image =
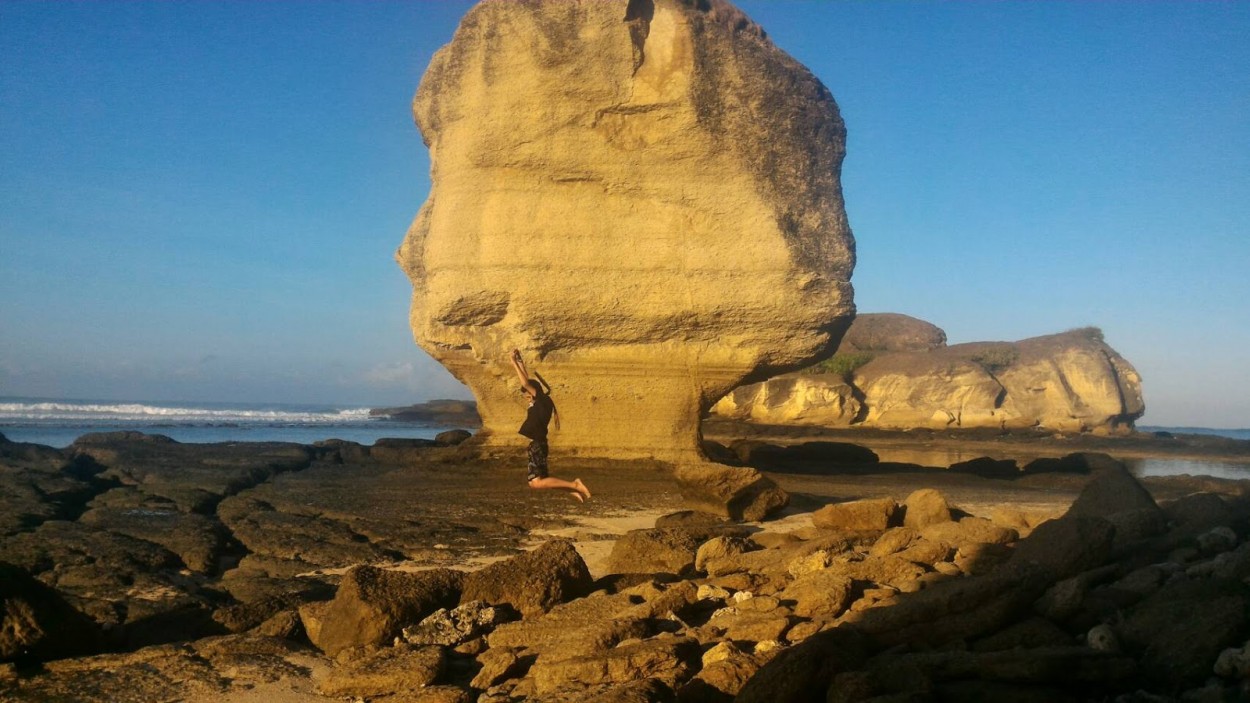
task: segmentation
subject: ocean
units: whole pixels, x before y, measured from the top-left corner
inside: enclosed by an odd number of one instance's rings
[[[164,435],[180,442],[191,443],[280,441],[306,444],[334,438],[370,445],[380,438],[431,438],[450,427],[398,421],[370,416],[368,407],[289,404],[130,402],[0,397],[0,432],[11,441],[33,443],[63,448],[85,433],[131,431]]]

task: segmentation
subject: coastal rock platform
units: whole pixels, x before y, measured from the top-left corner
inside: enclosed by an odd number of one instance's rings
[[[263,700],[517,701],[628,700],[807,700],[806,696],[852,701],[892,695],[1082,701],[1141,690],[1168,697],[1207,689],[1211,695],[1244,695],[1250,568],[1250,482],[1202,477],[1135,478],[1119,458],[1200,457],[1250,464],[1247,443],[1188,437],[1068,437],[992,434],[855,432],[857,446],[834,434],[714,422],[706,428],[709,455],[758,470],[791,494],[791,505],[771,522],[738,522],[687,510],[672,478],[651,464],[564,459],[559,473],[582,476],[595,492],[589,503],[523,487],[522,458],[414,440],[392,440],[368,447],[346,443],[188,445],[149,435],[91,436],[64,450],[0,441],[5,527],[0,546],[6,584],[0,670],[0,701]],[[902,450],[950,457],[956,449],[973,458],[940,465],[886,460]],[[367,585],[406,582],[438,584],[436,591]],[[383,624],[366,642],[351,639],[371,623]],[[327,641],[335,627],[333,654],[312,644]]]

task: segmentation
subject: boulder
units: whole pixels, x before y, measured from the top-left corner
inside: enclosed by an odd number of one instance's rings
[[[616,539],[606,563],[608,573],[660,573],[683,574],[694,567],[697,550],[708,537],[707,530],[677,528],[655,528],[649,529],[632,530]]]
[[[564,540],[551,540],[536,549],[488,566],[467,575],[464,580],[461,602],[480,600],[495,605],[507,604],[527,617],[550,610],[554,605],[589,593],[593,582],[586,565],[570,541]]]
[[[476,699],[472,693],[459,687],[450,685],[434,685],[378,700],[383,700],[387,703],[471,703]]]
[[[931,524],[949,522],[952,518],[950,507],[945,497],[938,491],[934,489],[919,489],[910,494],[903,502],[903,525],[912,528],[923,528]]]
[[[1067,515],[1102,518],[1111,523],[1115,528],[1114,547],[1121,548],[1166,531],[1166,514],[1159,508],[1150,494],[1123,464],[1105,455],[1097,454],[1085,454],[1080,457],[1092,470],[1092,477],[1069,509]]]
[[[404,640],[411,644],[420,645],[437,645],[447,647],[455,647],[487,632],[499,624],[515,619],[516,615],[505,607],[492,607],[481,601],[471,601],[457,606],[451,610],[445,608],[437,610],[415,625],[403,628],[402,635]]]
[[[1020,470],[1015,460],[996,460],[990,457],[981,457],[970,460],[951,464],[949,470],[956,473],[965,473],[989,479],[1012,479],[1020,476]]]
[[[750,612],[733,614],[720,618],[713,624],[724,628],[724,636],[734,641],[756,643],[782,640],[795,621],[788,612],[781,611],[768,613]]]
[[[698,641],[687,637],[662,636],[615,647],[610,650],[585,654],[557,660],[540,657],[529,672],[534,679],[535,688],[540,696],[570,684],[585,686],[617,685],[649,678],[660,680],[670,686],[683,679],[697,667],[700,660],[700,649]]]
[[[454,429],[441,432],[435,435],[434,439],[435,443],[441,446],[455,446],[464,442],[472,437],[472,433],[466,430],[460,429]]]
[[[921,536],[928,540],[957,546],[966,543],[1007,544],[1018,540],[1019,536],[1015,529],[996,525],[987,519],[970,516],[963,518],[957,522],[952,521],[933,523],[920,530]]]
[[[751,538],[728,536],[720,536],[707,541],[700,545],[696,553],[693,566],[696,571],[705,572],[709,561],[728,558],[760,548]]]
[[[682,703],[690,703],[730,701],[759,669],[761,665],[760,659],[754,656],[733,648],[732,653],[709,661],[708,655],[729,644],[724,642],[703,655],[704,665],[697,675],[678,690],[678,700]]]
[[[10,564],[0,562],[0,662],[16,661],[35,662],[94,653],[103,643],[99,629],[93,621],[78,611],[53,589],[34,578],[24,570]]]
[[[659,528],[677,527],[691,529],[713,529],[732,528],[734,523],[720,515],[689,510],[684,510],[661,516],[655,520],[654,527]]]
[[[577,703],[674,703],[676,699],[671,686],[656,678],[641,679],[624,683],[611,685],[605,690],[594,693],[587,697],[577,698]]]
[[[877,646],[886,647],[907,643],[913,646],[938,647],[961,640],[983,637],[1021,619],[1051,582],[1050,573],[1030,563],[1006,566],[983,575],[939,582],[919,592],[907,594],[888,607],[880,607],[848,614],[844,619],[869,636]]]
[[[1206,530],[1216,526],[1226,526],[1232,524],[1239,516],[1225,498],[1217,494],[1204,492],[1187,495],[1167,503],[1162,507],[1169,521],[1179,529],[1194,533]]]
[[[834,570],[813,571],[802,575],[786,586],[782,594],[783,600],[794,601],[794,614],[801,617],[814,619],[831,620],[841,614],[850,603],[853,590],[852,579]]]
[[[958,651],[905,653],[895,656],[883,656],[873,664],[886,672],[902,670],[917,673],[932,683],[973,679],[1021,684],[1045,684],[1090,687],[1130,681],[1137,670],[1135,662],[1127,657],[1113,656],[1083,646],[1070,645],[980,652]]]
[[[1043,647],[1058,647],[1072,644],[1073,640],[1072,636],[1051,621],[1041,617],[1031,617],[977,640],[970,645],[970,650],[978,652],[1000,651],[1016,649],[1031,649]]]
[[[919,539],[906,548],[895,553],[894,556],[913,563],[925,565],[931,567],[940,562],[945,562],[951,558],[953,549],[949,544],[925,539]],[[971,543],[982,547],[999,545],[988,545],[984,543]],[[963,552],[968,550],[967,544],[959,550]]]
[[[1100,518],[1068,515],[1062,518],[1042,523],[1025,539],[1018,544],[1011,560],[1017,562],[1030,562],[1044,567],[1061,580],[1105,564],[1110,555],[1116,529],[1107,521]]]
[[[811,519],[814,526],[821,529],[852,531],[882,531],[891,526],[898,512],[898,504],[891,497],[881,499],[866,499],[826,505],[813,513]]]
[[[1069,514],[1107,518],[1116,514],[1141,510],[1159,509],[1152,496],[1122,463],[1102,454],[1080,454],[1072,457],[1081,461],[1092,470],[1093,475],[1069,509]]]
[[[738,520],[756,521],[765,519],[788,505],[790,497],[771,479],[764,476],[754,469],[705,463],[679,465],[675,470],[675,477],[683,499],[687,505],[697,511],[719,515]]]
[[[739,383],[801,367],[833,351],[854,313],[849,279],[855,256],[838,183],[845,131],[831,94],[811,73],[772,44],[761,29],[727,2],[689,3],[617,0],[591,3],[479,3],[465,16],[451,43],[435,54],[417,91],[412,110],[432,157],[431,190],[396,256],[413,285],[411,324],[416,342],[473,391],[484,427],[478,438],[487,446],[524,443],[516,433],[525,413],[506,354],[515,346],[546,380],[566,425],[552,437],[553,451],[685,463],[701,459],[697,430],[702,411]]]
[[[784,463],[789,470],[802,470],[806,464],[809,471],[813,468],[822,469],[829,465],[870,465],[879,463],[879,456],[869,448],[847,442],[809,441],[781,446],[750,440],[733,442],[735,450],[745,462],[754,466],[770,466]]]
[[[880,557],[890,555],[904,550],[920,538],[919,533],[915,528],[904,526],[889,529],[883,532],[872,545],[869,551],[869,556]]]
[[[838,348],[839,353],[858,353],[877,354],[893,352],[923,352],[945,347],[947,339],[946,333],[940,328],[924,320],[898,313],[862,313],[857,315]]]
[[[388,643],[401,634],[403,626],[416,623],[437,609],[456,606],[465,577],[462,572],[446,569],[411,572],[392,571],[368,566],[358,566],[345,573],[334,599],[323,609],[306,609],[317,621],[315,625],[305,618],[305,627],[313,644],[323,651],[332,656],[347,648]]]
[[[905,592],[919,591],[920,585],[916,582],[926,573],[926,569],[902,557],[901,554],[882,557],[870,557],[833,563],[829,569],[857,581],[886,586]]]
[[[734,700],[738,703],[802,703],[822,699],[831,682],[841,672],[858,670],[868,658],[870,649],[869,641],[859,632],[850,627],[840,627],[811,636],[798,645],[782,651],[747,681]]]
[[[532,661],[523,661],[520,655],[521,647],[491,647],[477,657],[476,661],[481,667],[471,682],[472,687],[481,690],[485,690],[507,679],[523,675],[524,671]]]
[[[222,625],[228,632],[235,633],[247,631],[259,626],[279,614],[285,612],[293,612],[310,599],[307,595],[296,593],[287,593],[279,595],[269,595],[248,602],[236,603],[217,609],[213,614],[213,620]]]
[[[1126,651],[1140,655],[1143,672],[1150,681],[1172,687],[1196,686],[1211,674],[1214,663],[1223,649],[1244,643],[1250,603],[1250,590],[1242,583],[1219,580],[1196,580],[1169,584],[1144,600],[1128,614],[1116,630]]]
[[[608,595],[596,594],[553,607],[548,613],[499,626],[486,637],[491,649],[524,649],[530,652],[558,659],[608,649],[629,638],[644,637],[652,633],[644,621],[648,613],[639,608],[638,598],[625,594]]]
[[[370,698],[418,689],[433,683],[442,672],[445,665],[445,657],[441,648],[434,646],[413,646],[402,644],[386,648],[331,670],[318,683],[318,691],[325,696]]]

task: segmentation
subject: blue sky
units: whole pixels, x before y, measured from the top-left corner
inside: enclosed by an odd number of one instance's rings
[[[0,395],[141,400],[316,402],[385,405],[469,394],[412,343],[407,324],[408,283],[391,257],[428,190],[428,159],[408,107],[430,55],[448,40],[469,3],[29,3],[0,0],[0,372]],[[1148,423],[1250,428],[1250,41],[1250,3],[844,3],[740,2],[774,40],[826,82],[839,102],[850,135],[842,182],[860,259],[853,279],[861,312],[902,311],[944,327],[951,342],[1018,339],[1093,324],[1143,374]]]

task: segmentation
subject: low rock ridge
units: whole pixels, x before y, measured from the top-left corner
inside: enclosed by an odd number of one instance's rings
[[[984,428],[1016,429],[1037,428],[1060,432],[1128,433],[1145,411],[1140,378],[1132,365],[1109,346],[1095,327],[1011,342],[979,342],[946,346],[944,332],[930,324],[904,316],[864,314],[855,320],[839,353],[816,367],[739,388],[717,402],[711,412],[722,417],[777,424],[903,429]]]
[[[810,514],[810,524],[780,533],[686,513],[659,518],[655,528],[632,531],[616,542],[608,562],[613,572],[594,581],[574,545],[557,539],[471,574],[444,569],[409,572],[364,566],[346,572],[332,599],[280,606],[271,617],[238,633],[96,657],[45,662],[39,670],[0,666],[0,696],[34,700],[142,700],[173,685],[192,700],[220,699],[284,677],[304,677],[321,695],[385,700],[573,703],[597,701],[762,702],[913,700],[1242,700],[1250,690],[1250,508],[1244,484],[1229,494],[1197,493],[1160,503],[1118,462],[1104,454],[1073,454],[1061,462],[1088,480],[1068,509],[1036,510],[999,506],[986,515],[972,515],[936,490],[831,503]],[[64,617],[65,606],[23,577],[5,591],[7,617]]]

